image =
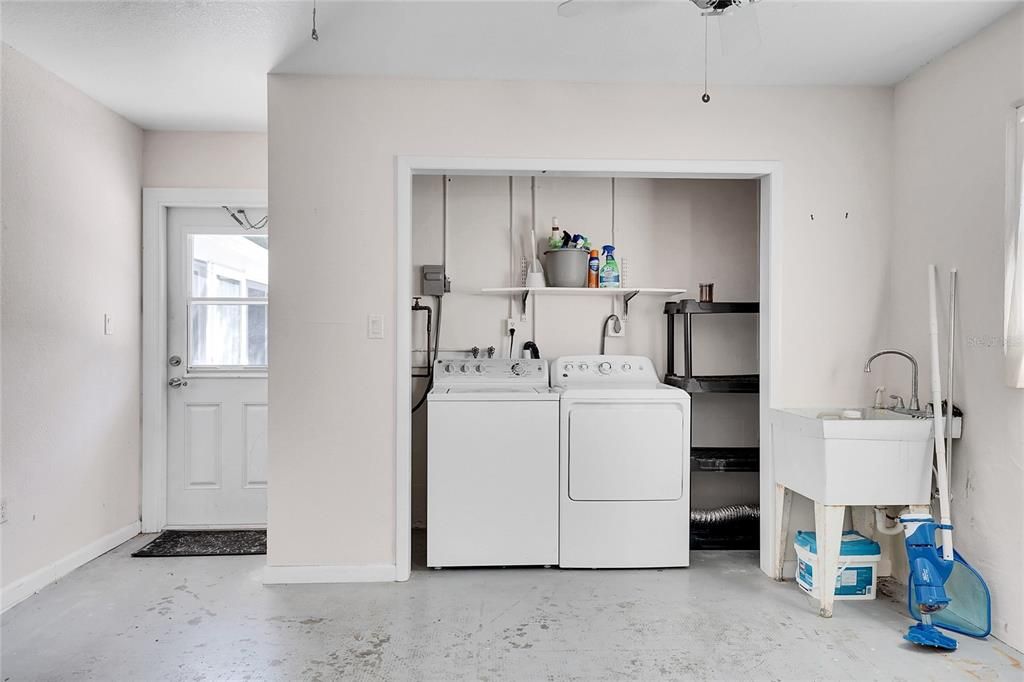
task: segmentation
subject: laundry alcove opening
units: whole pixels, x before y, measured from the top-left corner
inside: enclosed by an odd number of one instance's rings
[[[403,307],[409,318],[410,403],[414,406],[427,394],[432,360],[485,358],[490,350],[496,358],[523,357],[524,343],[533,341],[542,358],[551,362],[560,356],[600,353],[605,319],[613,313],[624,319],[623,331],[603,338],[606,354],[648,356],[662,381],[673,360],[675,374],[683,376],[686,339],[682,315],[666,316],[666,303],[698,298],[699,284],[714,282],[714,301],[756,304],[762,300],[767,261],[761,249],[766,211],[762,174],[733,177],[645,177],[634,174],[511,172],[436,172],[410,175],[408,291],[419,301],[406,300]],[[691,537],[691,549],[758,549],[761,540],[757,511],[764,497],[760,480],[762,428],[760,415],[768,405],[755,386],[767,340],[762,314],[695,315],[690,331],[692,374],[754,376],[754,390],[691,390],[692,425],[690,490],[691,518],[705,521],[703,535],[698,523]],[[684,294],[642,295],[630,299],[627,313],[622,296],[501,293],[484,290],[523,286],[532,259],[531,228],[536,228],[537,253],[543,266],[554,217],[560,230],[588,237],[594,249],[615,245],[625,289],[687,290]],[[428,472],[427,403],[410,415],[411,466],[409,511],[412,567],[426,566]],[[423,266],[441,266],[451,287],[439,299],[424,281]],[[667,347],[670,323],[674,332],[672,361]],[[511,423],[507,429],[528,429],[531,425]],[[428,358],[427,316],[432,327]],[[485,451],[488,442],[473,444]]]

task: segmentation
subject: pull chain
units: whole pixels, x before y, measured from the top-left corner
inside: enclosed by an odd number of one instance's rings
[[[705,14],[704,51],[704,92],[701,98],[702,102],[706,104],[710,102],[711,98],[708,92],[708,54],[709,50],[708,43],[708,16]]]

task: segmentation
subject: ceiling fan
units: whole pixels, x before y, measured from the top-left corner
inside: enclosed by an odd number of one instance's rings
[[[760,0],[691,0],[692,3],[702,10],[703,16],[720,16],[733,8],[746,4],[750,4],[758,2]]]
[[[703,16],[720,16],[732,9],[739,6],[758,2],[761,0],[689,0],[701,10]],[[557,5],[557,14],[567,18],[581,14],[585,3],[578,0],[565,0]]]
[[[761,0],[688,0],[699,9],[705,21],[704,49],[705,53],[705,89],[701,98],[704,103],[710,102],[707,83],[708,59],[708,19],[715,18],[718,23],[723,54],[727,55],[739,51],[747,52],[761,46],[761,36],[754,5]],[[557,5],[557,14],[562,17],[569,18],[582,14],[587,3],[581,0],[564,0]]]

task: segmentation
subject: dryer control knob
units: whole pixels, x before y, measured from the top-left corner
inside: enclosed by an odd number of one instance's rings
[[[462,373],[466,373],[468,372],[468,368],[467,365],[463,364],[462,366],[461,364],[460,370]]]
[[[475,366],[475,370],[477,374],[481,374],[483,373],[483,369],[482,365],[478,364]]]
[[[525,373],[521,363],[514,363],[511,367],[511,371],[513,375],[517,376],[521,376]]]
[[[607,362],[601,362],[598,367],[600,373],[606,375],[611,373],[612,367],[611,363],[606,361]]]
[[[632,368],[630,364],[625,362],[622,366],[622,370],[625,372],[629,372]]]
[[[452,373],[453,371],[453,366],[450,364],[444,365],[444,369],[445,373]]]
[[[589,367],[586,363],[581,363],[579,366],[580,371],[584,372],[588,371]]]

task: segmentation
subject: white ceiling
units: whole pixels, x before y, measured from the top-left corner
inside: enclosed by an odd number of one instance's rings
[[[704,19],[688,0],[609,2],[577,0],[578,16],[559,17],[554,0],[509,2],[337,2],[318,0],[319,43],[309,40],[312,0],[281,2],[170,2],[3,2],[2,19],[3,41],[146,129],[213,130],[264,130],[266,125],[266,73],[356,74],[464,79],[516,79],[700,83],[703,78]],[[745,35],[745,7],[726,19],[733,26],[711,24],[711,85],[892,85],[1020,4],[1022,0],[765,0],[756,6],[761,40],[723,50],[723,42]]]

